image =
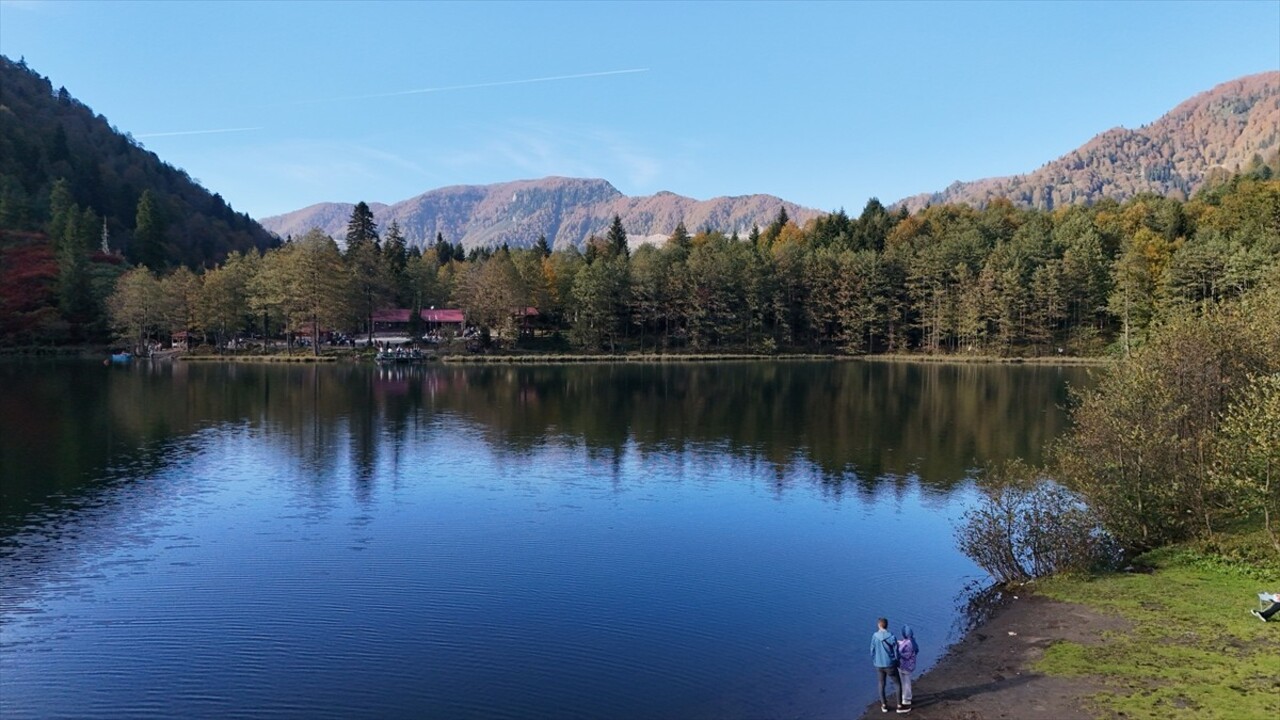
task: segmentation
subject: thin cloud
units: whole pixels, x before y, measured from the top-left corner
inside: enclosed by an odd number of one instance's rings
[[[133,136],[139,139],[161,137],[182,136],[240,132],[254,131],[265,129],[262,127],[245,127],[243,128],[231,128],[181,131],[163,132],[140,134]]]
[[[300,101],[293,104],[300,104],[357,100],[407,96],[410,95],[495,87],[569,80],[649,72],[649,68],[626,69],[522,79],[426,88],[383,93],[338,97],[315,100]]]

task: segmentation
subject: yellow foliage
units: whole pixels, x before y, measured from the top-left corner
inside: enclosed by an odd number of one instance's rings
[[[807,238],[804,232],[793,222],[789,222],[782,227],[775,242],[775,246],[786,245],[804,246],[807,242]]]
[[[886,248],[910,243],[917,237],[922,234],[925,228],[925,224],[922,218],[922,213],[916,213],[896,224],[888,234],[886,240]]]

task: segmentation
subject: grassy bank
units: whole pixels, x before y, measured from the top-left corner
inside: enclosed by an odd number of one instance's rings
[[[1280,565],[1273,560],[1261,565],[1225,560],[1219,555],[1184,547],[1163,549],[1138,558],[1150,571],[1113,574],[1089,578],[1054,578],[1039,582],[1038,592],[1054,599],[1086,605],[1104,614],[1118,615],[1132,624],[1125,632],[1104,632],[1100,643],[1088,645],[1062,641],[1050,646],[1034,669],[1051,675],[1088,677],[1106,689],[1085,699],[1096,716],[1143,719],[1190,718],[1275,718],[1280,712],[1280,622],[1262,623],[1248,611],[1258,608],[1258,591],[1280,592]],[[1264,542],[1260,533],[1241,536],[1247,542]]]
[[[987,355],[940,354],[935,355],[904,353],[888,353],[856,356],[858,360],[873,361],[931,363],[958,364],[1006,364],[1069,365],[1103,366],[1114,362],[1112,358],[1104,356],[1068,356],[1010,357]]]

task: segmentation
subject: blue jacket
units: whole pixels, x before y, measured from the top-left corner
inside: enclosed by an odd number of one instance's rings
[[[886,629],[879,629],[872,637],[870,649],[873,666],[879,668],[885,668],[892,667],[897,657],[897,641],[895,636]]]

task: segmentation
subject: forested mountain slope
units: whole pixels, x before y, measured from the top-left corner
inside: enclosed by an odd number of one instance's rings
[[[731,235],[734,231],[745,237],[754,225],[764,229],[784,207],[789,217],[802,223],[822,213],[767,195],[723,197],[700,201],[668,192],[639,197],[625,196],[605,180],[555,177],[487,185],[443,187],[388,206],[369,202],[379,227],[386,227],[395,220],[411,246],[424,247],[442,235],[448,243],[461,243],[466,249],[501,246],[530,247],[543,235],[554,248],[583,247],[592,235],[604,236],[614,216],[619,215],[633,243],[646,239],[666,239],[681,221],[691,230],[711,228]],[[294,212],[262,219],[262,225],[282,237],[299,236],[315,227],[336,238],[343,237],[354,203],[321,203]]]
[[[0,55],[0,228],[13,231],[46,230],[52,216],[50,194],[57,180],[64,179],[85,235],[92,216],[98,227],[92,231],[94,248],[100,245],[104,218],[111,252],[122,252],[130,262],[143,262],[156,269],[181,264],[197,267],[217,264],[231,252],[272,246],[275,240],[247,214],[235,212],[219,195],[207,191],[181,170],[167,164],[60,87],[55,89],[49,80],[25,65]],[[139,237],[138,226],[141,217],[144,231]]]
[[[1091,204],[1105,198],[1121,201],[1147,192],[1184,201],[1213,176],[1249,170],[1250,165],[1271,158],[1280,146],[1280,72],[1268,72],[1225,82],[1186,101],[1153,123],[1134,130],[1118,127],[1102,133],[1080,147],[1028,174],[955,183],[941,192],[911,196],[899,202],[913,211],[930,204],[959,203],[982,206],[994,198],[1007,198],[1019,206],[1045,209],[1074,204]]]

